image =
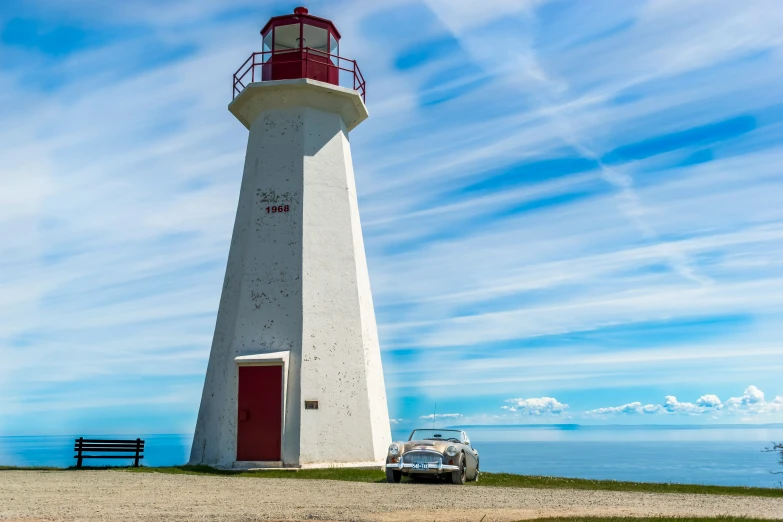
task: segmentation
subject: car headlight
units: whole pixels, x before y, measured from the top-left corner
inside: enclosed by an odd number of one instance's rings
[[[456,447],[454,446],[450,446],[446,448],[445,452],[447,456],[452,457],[456,456],[458,452]]]
[[[399,447],[395,444],[391,444],[388,451],[390,455],[395,456],[399,454]]]

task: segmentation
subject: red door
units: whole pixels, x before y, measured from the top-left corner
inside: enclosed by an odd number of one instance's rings
[[[239,366],[237,449],[237,461],[281,461],[282,405],[282,366]]]

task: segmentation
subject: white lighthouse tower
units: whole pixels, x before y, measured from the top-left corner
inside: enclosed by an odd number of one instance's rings
[[[273,17],[262,30],[263,52],[253,54],[234,76],[234,99],[228,108],[249,131],[244,171],[223,289],[189,463],[228,467],[312,467],[381,465],[390,442],[390,428],[377,331],[360,222],[348,133],[369,116],[364,103],[365,82],[355,62],[338,56],[340,35],[331,21],[311,15],[301,6],[291,15]]]

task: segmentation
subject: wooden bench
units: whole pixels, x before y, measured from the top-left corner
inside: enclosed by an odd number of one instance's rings
[[[74,450],[78,453],[73,457],[77,459],[77,468],[81,468],[83,459],[96,459],[123,458],[134,459],[134,467],[139,467],[139,460],[143,458],[144,441],[138,438],[134,440],[110,440],[88,439],[81,437],[75,440],[75,445]],[[107,454],[95,455],[85,455],[84,452],[91,453],[122,453],[124,454],[105,455]]]

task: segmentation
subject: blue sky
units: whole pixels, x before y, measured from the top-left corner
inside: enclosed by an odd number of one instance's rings
[[[307,4],[312,13],[333,19],[343,35],[341,54],[357,59],[367,80],[370,117],[351,137],[391,414],[399,428],[420,423],[437,407],[439,423],[762,423],[783,421],[783,15],[776,1],[493,0],[333,1]],[[233,71],[261,44],[258,31],[270,16],[291,12],[295,3],[270,1],[9,1],[0,6],[0,434],[191,432],[194,427],[238,196],[247,132],[227,111]]]

